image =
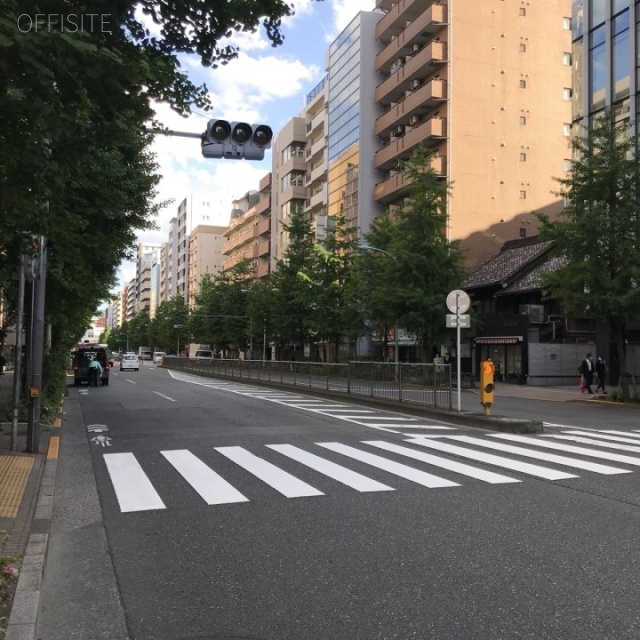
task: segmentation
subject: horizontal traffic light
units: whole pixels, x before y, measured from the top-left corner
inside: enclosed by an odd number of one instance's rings
[[[202,152],[204,157],[213,158],[263,160],[265,150],[270,148],[273,135],[272,129],[268,125],[262,124],[250,124],[242,122],[231,122],[224,120],[210,120],[207,125],[207,130],[202,136]]]

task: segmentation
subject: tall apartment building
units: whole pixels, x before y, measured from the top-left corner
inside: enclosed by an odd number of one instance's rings
[[[572,95],[571,0],[538,0],[531,2],[512,0],[377,0],[377,8],[385,13],[376,26],[376,39],[384,46],[376,56],[375,66],[381,77],[375,90],[375,100],[383,111],[375,124],[375,134],[385,142],[372,161],[380,176],[374,192],[377,201],[387,207],[402,205],[407,185],[397,161],[407,159],[416,145],[423,144],[433,152],[432,167],[454,185],[447,204],[449,217],[448,238],[462,240],[471,268],[493,255],[506,240],[535,233],[535,210],[553,215],[561,209],[555,178],[564,176],[568,166]]]
[[[639,39],[640,2],[636,0],[572,0],[572,19],[567,23],[572,27],[573,89],[573,121],[587,123],[592,115],[606,106],[618,105],[620,118],[637,121],[639,108],[637,98],[638,84],[640,72],[640,58],[638,53]]]
[[[234,207],[229,226],[225,232],[226,240],[222,249],[224,255],[223,268],[230,269],[245,258],[252,264],[254,277],[259,278],[267,276],[271,269],[271,236],[272,214],[271,206],[272,198],[272,176],[270,172],[260,180],[259,187],[259,192],[249,192],[242,201],[234,201]]]
[[[327,214],[328,200],[327,171],[328,127],[327,123],[328,101],[328,82],[326,76],[307,94],[303,111],[301,115],[305,120],[305,127],[306,139],[305,144],[306,176],[305,180],[306,192],[305,213],[309,218],[316,240],[323,240],[326,236]]]
[[[136,278],[132,278],[129,282],[126,289],[126,315],[125,320],[128,321],[132,319],[136,312],[137,283]]]
[[[199,290],[202,277],[207,274],[214,276],[221,272],[223,261],[222,247],[226,239],[225,234],[227,227],[205,225],[197,225],[191,233],[189,239],[189,261],[188,305],[192,308],[195,304],[195,297]]]
[[[153,265],[159,261],[160,249],[160,245],[139,243],[137,249],[136,276],[136,284],[135,313],[146,311],[151,315],[152,295],[152,271]]]

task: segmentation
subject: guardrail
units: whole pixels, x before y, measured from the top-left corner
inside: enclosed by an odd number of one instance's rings
[[[206,359],[164,358],[164,367],[219,377],[261,381],[348,394],[452,409],[452,379],[451,364],[424,364],[365,362],[331,363],[287,361],[238,360],[222,359],[204,360]]]

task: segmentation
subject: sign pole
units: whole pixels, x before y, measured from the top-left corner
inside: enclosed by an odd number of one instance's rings
[[[457,371],[457,400],[458,412],[461,412],[461,352],[460,354],[461,346],[461,336],[459,306],[459,295],[456,293],[456,320],[457,318],[456,327],[457,340],[456,349]]]

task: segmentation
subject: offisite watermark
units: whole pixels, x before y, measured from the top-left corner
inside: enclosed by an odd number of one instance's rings
[[[36,14],[32,16],[28,14],[23,14],[18,17],[17,22],[18,29],[23,33],[42,31],[54,31],[71,33],[84,32],[112,34],[111,25],[111,14],[89,14]]]

